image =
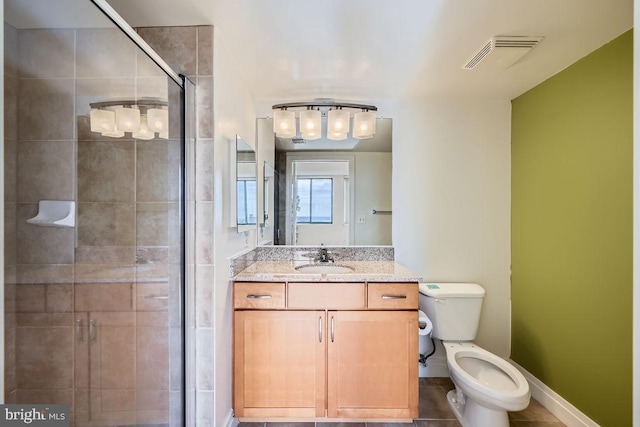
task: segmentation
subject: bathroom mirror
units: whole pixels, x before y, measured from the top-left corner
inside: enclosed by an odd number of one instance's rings
[[[391,227],[392,209],[391,205],[392,155],[392,120],[387,118],[377,118],[377,131],[373,138],[361,140],[350,138],[338,142],[324,138],[307,142],[298,138],[282,138],[274,136],[271,118],[259,118],[258,123],[258,147],[274,145],[274,163],[273,182],[269,182],[269,189],[262,183],[257,191],[273,211],[267,220],[270,226],[259,239],[259,244],[291,245],[392,245]]]
[[[257,184],[256,153],[238,134],[236,137],[236,148],[235,152],[236,156],[236,216],[237,232],[245,232],[256,228],[258,215],[257,202]]]

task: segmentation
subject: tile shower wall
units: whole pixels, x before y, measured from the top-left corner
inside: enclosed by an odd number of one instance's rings
[[[75,424],[161,424],[181,425],[182,408],[181,316],[176,286],[169,289],[168,283],[178,283],[181,266],[174,261],[180,254],[179,190],[179,169],[165,167],[179,158],[179,114],[172,114],[170,139],[145,141],[96,137],[88,128],[89,103],[111,99],[162,98],[179,101],[180,91],[167,89],[167,78],[116,29],[46,30],[16,30],[5,24],[5,251],[6,278],[5,385],[7,402],[72,403]],[[25,222],[37,212],[37,202],[42,199],[77,200],[77,229],[38,227]],[[195,43],[191,53],[206,63],[206,55],[196,55]],[[170,344],[178,353],[169,354]],[[204,41],[208,29],[201,30]]]
[[[193,287],[196,299],[195,315],[195,378],[192,379],[196,387],[195,412],[191,414],[196,425],[210,426],[214,424],[214,387],[213,368],[214,364],[213,293],[214,273],[213,256],[213,200],[214,195],[213,174],[214,131],[213,122],[213,26],[192,26],[190,27],[154,27],[138,28],[138,33],[174,70],[189,77],[197,86],[196,124],[195,175],[195,226],[197,230],[195,241],[195,283],[188,283]]]
[[[74,229],[36,227],[25,222],[36,214],[38,201],[43,199],[74,200],[75,142],[73,99],[74,88],[73,31],[19,30],[15,32],[17,57],[13,90],[17,93],[16,112],[15,154],[5,161],[5,171],[8,166],[15,169],[11,186],[15,194],[15,221],[5,223],[5,227],[11,227],[15,239],[15,307],[16,317],[14,358],[15,362],[15,388],[6,388],[8,401],[66,403],[73,402],[74,323],[72,309],[74,246]]]

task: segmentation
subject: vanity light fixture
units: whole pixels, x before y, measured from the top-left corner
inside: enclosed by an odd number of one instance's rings
[[[302,138],[306,140],[318,140],[321,136],[321,112],[318,110],[313,110],[310,106],[310,108],[306,110],[299,113],[300,119],[300,130]]]
[[[345,140],[350,129],[350,115],[348,111],[342,109],[342,107],[338,107],[329,111],[327,115],[327,138],[334,140]]]
[[[352,137],[359,139],[372,138],[376,132],[376,115],[377,107],[369,105],[336,102],[330,99],[319,98],[311,102],[297,102],[273,105],[274,114],[273,129],[277,137],[292,138],[297,136],[295,110],[299,108],[300,134],[303,139],[312,140],[321,138],[322,118],[327,118],[327,138],[333,140],[345,140],[351,128],[351,115],[349,110],[360,110],[353,115],[353,126]]]
[[[274,112],[274,131],[278,136],[286,138],[291,138],[296,136],[296,129],[295,114],[293,111],[289,111],[285,108]]]
[[[91,103],[90,120],[90,128],[92,132],[97,132],[104,136],[117,138],[125,136],[125,132],[131,133],[133,138],[140,139],[153,139],[156,132],[160,138],[168,139],[169,129],[168,102],[159,100],[126,100],[124,101],[111,101]]]
[[[353,137],[358,139],[362,139],[371,138],[375,134],[376,128],[376,118],[375,113],[367,111],[362,111],[362,112],[354,114],[353,119]]]

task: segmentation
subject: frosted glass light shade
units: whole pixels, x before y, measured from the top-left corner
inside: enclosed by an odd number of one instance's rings
[[[329,133],[328,131],[327,136],[327,138],[331,140],[343,140],[347,139],[347,133],[339,133],[333,132],[335,133]]]
[[[328,135],[333,134],[345,134],[349,132],[350,124],[350,116],[348,111],[344,110],[332,110],[328,112],[327,118],[328,116],[327,133]]]
[[[150,132],[158,132],[162,138],[162,135],[167,134],[168,136],[168,120],[168,110],[164,109],[154,109],[156,108],[147,110],[147,121]]]
[[[116,131],[115,113],[113,111],[97,109],[91,109],[90,114],[90,128],[92,132],[108,133]]]
[[[149,129],[146,115],[142,115],[140,119],[140,127],[138,131],[132,133],[133,138],[145,140],[149,140],[154,138],[154,132]]]
[[[274,127],[273,129],[276,134],[276,136],[284,138],[292,138],[296,136],[296,129],[295,114],[293,111],[279,110],[275,110],[274,113],[274,121],[273,123]]]
[[[318,139],[321,131],[321,112],[317,110],[306,110],[300,112],[300,130],[301,134],[314,135],[318,134]]]
[[[137,132],[140,127],[140,110],[136,108],[128,108],[120,107],[115,109],[115,115],[116,127],[118,131],[131,132]]]
[[[362,112],[354,114],[353,133],[353,137],[359,139],[364,139],[371,138],[376,132],[376,118],[374,112]]]
[[[307,132],[308,133],[301,133],[301,137],[306,140],[316,140],[321,138],[321,133],[319,132],[315,133],[311,133]]]
[[[104,136],[118,138],[123,137],[125,133],[124,131],[114,130],[116,131],[110,132],[102,132],[101,135]]]

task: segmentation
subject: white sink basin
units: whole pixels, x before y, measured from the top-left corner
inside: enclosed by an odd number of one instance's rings
[[[341,274],[350,273],[355,270],[351,267],[342,265],[330,264],[306,264],[294,268],[301,273],[318,274]]]

